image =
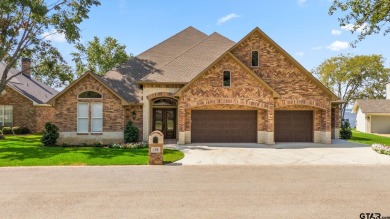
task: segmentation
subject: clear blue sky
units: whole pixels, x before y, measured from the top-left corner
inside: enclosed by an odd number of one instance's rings
[[[111,36],[117,39],[121,44],[125,44],[127,52],[136,55],[184,29],[188,26],[192,26],[208,34],[217,32],[236,42],[257,26],[261,29],[310,71],[327,58],[341,54],[382,54],[386,59],[386,65],[390,67],[390,36],[377,35],[368,37],[354,48],[348,47],[348,43],[357,38],[347,30],[340,28],[337,19],[337,14],[329,17],[328,9],[331,4],[331,0],[212,0],[196,0],[191,1],[177,0],[164,1],[156,0],[102,0],[101,6],[92,8],[89,19],[84,21],[81,26],[83,43],[90,40],[96,35],[102,39],[107,36]],[[72,66],[69,53],[74,51],[73,47],[61,41],[61,37],[52,39]]]

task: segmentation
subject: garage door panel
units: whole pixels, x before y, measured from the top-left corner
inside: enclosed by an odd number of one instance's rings
[[[313,111],[275,111],[275,142],[313,142]]]
[[[191,141],[195,143],[198,142],[208,143],[217,142],[223,143],[224,142],[257,142],[257,111],[247,111],[243,110],[239,111],[235,110],[225,110],[221,111],[217,110],[194,110],[191,114]]]
[[[386,134],[390,134],[390,117],[388,116],[371,116],[371,132],[373,133]]]

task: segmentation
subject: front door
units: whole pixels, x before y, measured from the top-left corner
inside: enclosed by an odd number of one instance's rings
[[[153,109],[153,130],[157,130],[162,132],[164,134],[164,138],[167,139],[175,139],[176,137],[176,109]]]

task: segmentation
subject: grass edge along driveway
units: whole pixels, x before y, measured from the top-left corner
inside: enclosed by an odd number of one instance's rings
[[[390,146],[390,138],[373,134],[368,133],[364,133],[353,129],[352,132],[352,138],[347,140],[350,142],[353,142],[363,144],[370,145],[370,146],[375,143],[381,144],[385,145]]]
[[[134,149],[96,148],[98,147],[43,147],[40,141],[41,135],[14,135],[7,135],[5,140],[0,140],[0,167],[9,166],[45,166],[78,165],[148,165],[148,148]],[[170,149],[164,149],[164,163],[170,163],[181,159],[185,156],[181,151]]]

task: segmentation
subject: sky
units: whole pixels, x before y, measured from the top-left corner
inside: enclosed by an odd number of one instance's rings
[[[348,44],[357,38],[357,34],[352,34],[346,27],[340,28],[337,18],[343,15],[339,12],[332,16],[328,15],[328,10],[331,4],[332,0],[194,0],[190,1],[178,0],[102,0],[100,6],[92,8],[88,18],[80,26],[81,30],[82,42],[86,42],[92,40],[94,36],[98,36],[101,40],[108,36],[114,37],[122,44],[126,45],[126,52],[136,55],[159,43],[191,25],[206,34],[217,32],[232,40],[237,42],[257,26],[261,29],[306,68],[309,72],[328,58],[342,54],[362,55],[367,54],[382,54],[386,60],[386,66],[390,66],[390,35],[385,36],[381,34],[370,36],[353,48]],[[60,35],[51,35],[51,40],[59,49],[68,62],[72,65],[70,53],[76,50]]]

